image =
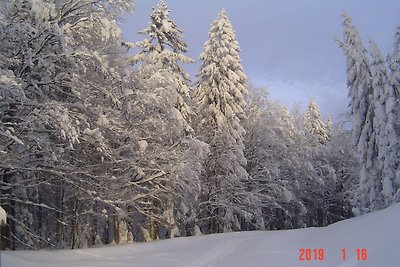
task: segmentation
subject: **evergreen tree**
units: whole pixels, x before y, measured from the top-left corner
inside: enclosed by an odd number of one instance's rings
[[[356,214],[375,210],[381,208],[383,201],[381,195],[382,187],[377,158],[378,154],[377,136],[375,130],[380,125],[373,125],[376,123],[375,116],[375,107],[373,101],[373,91],[371,77],[371,72],[366,51],[361,42],[360,37],[349,16],[345,14],[343,15],[344,37],[344,41],[340,43],[346,58],[348,95],[350,99],[350,115],[352,119],[352,132],[354,143],[357,149],[359,163],[361,167],[360,176],[360,184],[357,191],[356,204],[357,209],[355,209]]]
[[[131,60],[132,65],[138,64],[136,79],[141,85],[126,104],[129,108],[128,113],[134,116],[134,121],[140,125],[139,129],[135,129],[142,142],[147,144],[145,152],[138,155],[136,164],[144,177],[132,183],[132,190],[136,190],[144,195],[144,201],[138,202],[134,209],[138,217],[145,217],[137,224],[142,224],[140,231],[142,236],[139,240],[164,238],[191,234],[196,206],[199,187],[199,176],[203,155],[207,150],[207,146],[195,138],[191,137],[192,129],[189,125],[189,116],[191,112],[189,100],[189,76],[179,64],[193,62],[181,53],[187,52],[187,45],[182,39],[182,32],[169,17],[169,11],[164,1],[160,1],[156,8],[151,12],[149,26],[139,33],[149,36],[144,41],[134,44],[128,44],[129,47],[137,47],[141,49]]]
[[[396,180],[396,175],[399,171],[400,155],[400,137],[399,126],[395,124],[399,121],[400,107],[395,87],[390,85],[386,64],[384,59],[375,42],[370,40],[371,49],[370,53],[372,58],[371,66],[372,84],[374,91],[375,119],[374,125],[379,126],[375,129],[378,136],[378,150],[379,168],[382,173],[382,191],[386,206],[387,205],[394,202],[396,193],[399,189],[399,181]],[[397,201],[400,199],[397,194]]]
[[[205,43],[203,53],[199,56],[202,62],[194,98],[197,116],[196,121],[196,130],[201,139],[210,145],[210,155],[206,163],[202,181],[203,192],[202,215],[207,224],[202,226],[202,230],[214,233],[241,229],[240,221],[248,216],[245,211],[247,198],[243,181],[247,179],[248,175],[245,169],[246,161],[244,154],[243,136],[245,132],[241,124],[244,114],[244,108],[246,104],[244,98],[246,77],[240,62],[239,53],[239,47],[231,24],[224,10],[221,10],[218,18],[212,24],[209,34],[209,40]]]
[[[400,137],[400,73],[400,26],[399,24],[396,30],[395,38],[394,51],[392,55],[389,59],[390,71],[391,71],[389,77],[391,89],[391,93],[390,100],[387,105],[388,123],[395,126],[388,126],[394,128],[386,131],[394,131]],[[392,138],[391,143],[393,147],[390,158],[391,162],[387,162],[395,173],[395,179],[393,185],[393,190],[394,196],[392,201],[399,202],[400,200],[400,157],[400,153],[398,147],[400,142],[398,137],[397,141]]]
[[[322,121],[320,113],[314,98],[311,98],[310,102],[306,111],[304,120],[305,126],[305,130],[306,130],[309,137],[311,143],[315,144],[317,143],[321,144],[325,144],[327,142],[328,138],[326,127]]]
[[[150,21],[148,27],[138,33],[149,36],[144,41],[133,44],[126,44],[130,47],[137,47],[142,50],[134,56],[131,61],[132,64],[141,63],[139,69],[141,78],[146,82],[154,79],[159,80],[163,80],[164,86],[168,87],[173,95],[172,100],[175,106],[180,112],[185,120],[189,120],[191,114],[190,101],[190,75],[184,71],[180,63],[191,63],[194,61],[182,54],[188,51],[187,46],[183,39],[182,32],[177,26],[175,22],[169,17],[170,11],[163,0],[161,0],[155,9],[154,7],[150,17]]]

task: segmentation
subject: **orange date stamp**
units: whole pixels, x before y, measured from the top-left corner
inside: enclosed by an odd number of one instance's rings
[[[300,248],[299,251],[299,261],[324,261],[326,256],[324,248]],[[368,257],[368,253],[366,248],[358,248],[353,251],[349,251],[345,248],[341,248],[341,259],[346,262],[347,257],[350,256],[356,256],[357,261],[367,261]]]

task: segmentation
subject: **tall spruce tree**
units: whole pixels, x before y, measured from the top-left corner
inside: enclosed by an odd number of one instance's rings
[[[247,179],[248,175],[245,169],[246,161],[244,154],[243,136],[245,132],[241,124],[244,114],[246,87],[245,88],[246,77],[243,71],[239,55],[239,46],[234,31],[225,11],[221,10],[217,19],[212,24],[209,34],[209,40],[205,43],[203,53],[199,56],[202,63],[198,78],[197,87],[194,94],[194,99],[197,115],[195,124],[198,133],[202,140],[210,145],[210,154],[202,177],[203,189],[203,198],[201,219],[206,223],[202,225],[202,230],[214,233],[241,229],[240,221],[249,216],[245,211],[245,204],[248,200],[243,181]]]
[[[396,101],[397,110],[393,109],[393,119],[396,126],[395,130],[398,136],[400,136],[400,76],[400,25],[397,26],[395,37],[395,43],[394,52],[392,57],[390,66],[391,72],[390,79],[390,83],[393,88],[393,92],[395,96]],[[395,194],[393,199],[396,203],[400,201],[400,162],[399,164],[400,158],[400,149],[397,149],[395,156],[396,157],[393,166],[397,166],[396,172],[395,185],[394,183],[395,189]]]
[[[361,167],[360,176],[360,182],[356,198],[356,209],[353,211],[358,214],[378,209],[382,207],[383,201],[381,195],[382,187],[378,164],[378,144],[375,128],[377,128],[375,117],[375,107],[373,101],[373,91],[370,67],[366,51],[362,44],[360,37],[350,18],[347,14],[343,14],[344,41],[340,43],[345,55],[347,68],[347,77],[348,95],[350,99],[350,104],[352,123],[352,132],[354,144],[357,149],[358,160]]]
[[[151,12],[149,26],[139,33],[149,36],[143,41],[135,44],[128,44],[129,47],[138,47],[142,49],[132,58],[131,63],[138,66],[136,78],[142,86],[134,93],[135,97],[126,103],[129,107],[129,113],[135,116],[135,121],[141,126],[133,130],[141,137],[140,141],[145,147],[142,152],[137,158],[137,165],[140,169],[144,177],[152,177],[145,182],[141,181],[132,183],[132,190],[137,190],[145,196],[145,200],[135,207],[137,218],[144,217],[138,224],[145,225],[137,232],[143,236],[137,240],[163,238],[190,234],[189,224],[193,222],[195,206],[199,188],[199,175],[201,168],[201,160],[198,160],[206,149],[206,145],[195,138],[191,137],[192,129],[189,125],[189,116],[191,112],[189,105],[189,76],[179,64],[193,61],[182,54],[187,51],[187,46],[182,39],[182,32],[169,17],[169,11],[164,1],[160,1],[156,8]]]
[[[382,192],[384,199],[386,205],[395,202],[396,197],[395,196],[400,185],[399,181],[396,181],[396,173],[398,173],[399,169],[400,138],[397,124],[399,121],[399,108],[398,95],[394,87],[390,85],[385,61],[375,42],[370,39],[372,61],[371,65],[372,85],[374,90],[375,120],[375,125],[379,126],[376,130],[379,136],[378,145],[378,151],[379,167],[382,174]],[[400,200],[399,196],[397,196],[397,200]]]
[[[309,142],[313,144],[325,144],[329,138],[327,132],[326,127],[321,118],[320,112],[317,106],[316,102],[314,98],[311,98],[310,102],[306,111],[304,121],[306,134],[308,135]]]
[[[191,112],[190,103],[190,76],[181,66],[182,63],[191,63],[194,61],[182,54],[188,52],[187,45],[183,40],[182,31],[177,26],[175,22],[169,17],[170,11],[164,1],[161,0],[157,6],[155,7],[150,15],[150,20],[147,28],[138,33],[149,36],[144,41],[133,44],[128,44],[129,47],[137,47],[142,50],[132,58],[132,64],[141,63],[139,69],[142,79],[150,81],[153,79],[163,80],[164,85],[170,87],[171,92],[176,94],[171,98],[175,106],[180,112],[185,120],[189,120]]]

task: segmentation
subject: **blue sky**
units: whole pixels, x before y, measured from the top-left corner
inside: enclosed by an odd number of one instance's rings
[[[352,17],[353,21],[364,41],[364,46],[368,48],[368,38],[373,37],[385,56],[392,51],[396,26],[400,23],[400,1],[394,0],[259,0],[236,1],[230,0],[165,0],[171,11],[171,17],[184,32],[185,39],[189,47],[188,56],[196,60],[201,52],[211,24],[221,9],[225,8],[235,30],[241,50],[242,63],[250,81],[257,86],[266,86],[270,93],[270,99],[277,100],[289,106],[302,101],[303,107],[307,105],[310,97],[314,96],[323,115],[331,114],[335,119],[340,113],[345,111],[348,104],[344,56],[333,39],[342,37],[341,13],[345,11]],[[136,0],[136,9],[133,15],[129,15],[122,24],[123,37],[129,41],[142,41],[144,36],[136,34],[138,31],[144,29],[147,25],[151,7],[157,4],[159,0]],[[185,66],[194,80],[199,67],[199,63]]]

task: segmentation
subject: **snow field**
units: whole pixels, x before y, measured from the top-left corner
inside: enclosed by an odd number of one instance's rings
[[[280,231],[259,231],[208,235],[208,236],[180,238],[162,241],[157,241],[88,249],[53,251],[2,251],[1,267],[18,267],[22,266],[41,267],[65,267],[69,266],[90,267],[197,267],[214,266],[222,267],[249,266],[278,267],[371,267],[384,266],[391,267],[400,266],[400,250],[398,243],[400,236],[398,229],[400,222],[400,203],[387,209],[344,221],[322,228],[314,228]],[[324,249],[324,260],[299,260],[299,252],[301,248],[308,249]],[[357,260],[356,248],[367,249],[367,257],[365,261]],[[346,260],[342,260],[342,249],[346,249]]]

